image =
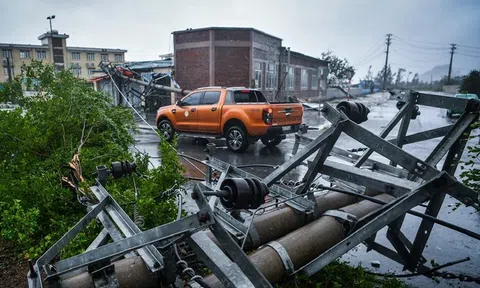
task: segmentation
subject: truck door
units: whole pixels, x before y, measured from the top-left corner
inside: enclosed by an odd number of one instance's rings
[[[199,131],[210,133],[220,133],[220,127],[221,107],[219,102],[221,93],[220,91],[205,91],[202,99],[200,104],[197,109],[198,113],[198,119]]]
[[[197,110],[199,106],[203,92],[196,92],[182,99],[181,106],[176,105],[175,109],[176,109],[175,113],[174,113],[177,125],[177,129],[181,131],[198,131],[198,112]]]

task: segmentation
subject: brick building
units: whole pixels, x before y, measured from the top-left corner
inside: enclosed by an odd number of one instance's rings
[[[177,82],[185,89],[193,89],[206,86],[231,86],[254,87],[261,89],[269,100],[283,100],[288,95],[306,99],[316,100],[326,94],[326,79],[328,72],[328,62],[293,51],[282,46],[282,39],[252,28],[235,28],[211,27],[209,28],[191,29],[173,32],[174,37],[175,73]]]

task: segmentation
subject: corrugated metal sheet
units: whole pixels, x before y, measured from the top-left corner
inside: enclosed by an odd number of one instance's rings
[[[173,60],[171,59],[167,59],[163,60],[143,61],[134,61],[125,63],[123,66],[127,67],[127,66],[132,70],[145,70],[159,68],[164,68],[173,67]]]

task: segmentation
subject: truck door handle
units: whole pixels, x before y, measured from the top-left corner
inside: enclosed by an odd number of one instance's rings
[[[191,108],[191,112],[195,112],[196,110],[196,108]]]
[[[212,106],[211,111],[216,111],[217,109],[217,107],[213,107]]]

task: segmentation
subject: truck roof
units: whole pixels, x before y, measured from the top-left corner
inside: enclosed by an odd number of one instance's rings
[[[239,90],[246,89],[251,90],[260,91],[260,90],[256,88],[240,87],[242,86],[235,87],[217,86],[209,86],[205,87],[201,87],[194,90],[200,90],[217,89],[235,90]]]

